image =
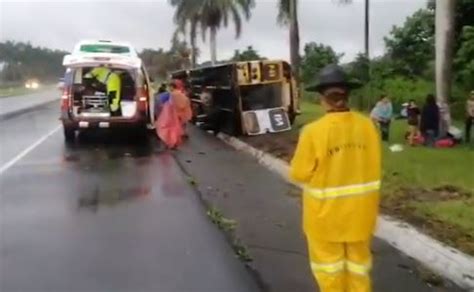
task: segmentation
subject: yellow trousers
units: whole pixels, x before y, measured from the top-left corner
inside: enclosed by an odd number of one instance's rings
[[[308,244],[311,268],[312,272],[318,283],[321,292],[372,292],[371,285],[370,272],[372,265],[372,258],[370,248],[370,241],[356,242],[325,242],[308,238]]]

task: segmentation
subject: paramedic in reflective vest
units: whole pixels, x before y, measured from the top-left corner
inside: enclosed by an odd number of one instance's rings
[[[85,78],[93,78],[102,84],[105,85],[106,89],[107,96],[109,97],[110,111],[113,116],[121,116],[120,99],[121,101],[121,80],[119,75],[112,70],[108,68],[104,67],[96,67],[86,74]]]
[[[305,126],[301,133],[295,154],[291,163],[290,178],[303,186],[303,227],[308,246],[311,270],[322,292],[371,292],[370,274],[372,263],[370,247],[378,213],[380,181],[381,177],[381,144],[378,133],[372,121],[362,114],[349,110],[348,101],[350,90],[360,85],[349,81],[340,66],[329,65],[321,70],[318,82],[307,90],[320,92],[322,105],[327,112],[322,118]]]

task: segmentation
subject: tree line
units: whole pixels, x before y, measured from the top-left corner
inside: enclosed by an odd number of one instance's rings
[[[35,78],[45,82],[55,80],[65,72],[62,63],[63,58],[67,53],[66,51],[56,50],[40,47],[36,47],[29,43],[8,41],[0,42],[0,64],[2,64],[0,74],[0,80],[3,83],[13,84],[22,82],[30,78]]]
[[[20,85],[27,80],[32,78],[40,80],[42,82],[52,82],[56,81],[63,76],[65,69],[62,64],[64,56],[69,52],[60,50],[54,50],[47,48],[32,45],[31,43],[8,41],[0,42],[0,82],[7,86],[16,85]],[[190,67],[189,48],[186,42],[174,38],[171,42],[171,46],[169,50],[161,49],[144,49],[139,54],[152,77],[156,79],[165,79],[170,71],[186,68]]]
[[[434,92],[435,62],[435,37],[449,34],[452,26],[454,34],[447,36],[453,40],[442,45],[438,57],[444,61],[436,74],[442,76],[441,83],[449,83],[443,89],[450,88],[451,64],[454,63],[454,84],[452,92],[442,90],[439,101],[444,102],[448,99],[459,100],[473,83],[474,61],[473,55],[474,17],[474,0],[452,0],[439,11],[439,19],[447,18],[445,22],[447,32],[440,32],[436,36],[435,21],[436,3],[443,4],[445,0],[428,0],[426,8],[418,11],[408,18],[402,26],[395,27],[385,39],[386,52],[382,57],[370,58],[368,45],[370,21],[369,14],[369,0],[365,0],[365,51],[359,54],[354,62],[345,65],[354,77],[359,79],[365,84],[365,88],[359,91],[359,95],[372,96],[382,92],[393,95],[398,102],[410,98],[420,98],[430,92]],[[208,33],[212,63],[217,63],[216,35],[219,29],[234,23],[237,37],[241,34],[242,20],[248,20],[255,5],[255,0],[168,0],[175,9],[174,21],[177,25],[177,34],[182,34],[189,38],[191,46],[192,66],[196,66],[196,38],[200,32],[204,41]],[[338,62],[342,55],[335,53],[330,47],[316,43],[305,44],[304,55],[300,56],[300,47],[298,9],[299,0],[279,0],[277,4],[280,12],[276,16],[277,22],[289,28],[290,60],[296,77],[306,81],[328,62]],[[374,101],[360,98],[359,107],[367,106]],[[335,0],[334,2],[351,5],[353,0]],[[454,58],[450,53],[453,46]]]
[[[21,84],[26,80],[32,78],[38,79],[43,82],[55,81],[64,74],[64,69],[62,65],[63,58],[69,52],[34,46],[30,43],[7,41],[0,43],[0,77],[1,82],[8,85]],[[142,50],[139,54],[150,76],[156,80],[165,80],[172,71],[188,68],[191,66],[191,50],[187,43],[173,36],[171,41],[171,45],[168,50],[161,48],[155,49],[147,48]],[[235,50],[234,56],[225,62],[263,59],[254,48],[251,45],[244,50]],[[211,65],[205,63],[201,65]]]
[[[426,7],[417,11],[406,19],[402,25],[393,27],[391,31],[384,39],[386,50],[385,55],[368,59],[364,53],[359,53],[353,61],[343,65],[353,78],[357,79],[364,84],[364,88],[354,92],[362,108],[371,107],[377,97],[383,94],[388,94],[394,99],[395,103],[400,104],[410,99],[416,99],[420,104],[428,93],[435,93],[435,3],[431,0]],[[463,105],[469,91],[474,89],[474,0],[456,2],[456,24],[454,32],[454,47],[453,86],[452,93],[449,99],[454,105],[454,116],[463,116]],[[301,68],[301,74],[303,82],[308,82],[321,68],[330,63],[340,63],[343,54],[339,54],[332,47],[322,44],[310,43],[305,45]],[[372,100],[366,97],[372,95]]]

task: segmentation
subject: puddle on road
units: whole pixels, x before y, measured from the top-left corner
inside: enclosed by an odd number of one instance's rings
[[[65,154],[63,157],[63,161],[66,162],[76,162],[80,161],[80,157],[77,155],[71,155]]]
[[[86,162],[91,160],[96,161],[127,159],[137,159],[139,165],[147,164],[146,159],[149,159],[163,152],[158,141],[152,137],[148,139],[138,139],[129,133],[124,133],[120,134],[114,133],[100,133],[93,132],[89,133],[83,133],[79,135],[76,143],[65,145],[63,157],[63,161],[67,163]]]
[[[106,189],[102,190],[99,188],[97,188],[90,193],[82,196],[78,200],[78,209],[89,209],[94,211],[98,210],[100,206],[108,207],[112,207],[118,204],[127,202],[149,196],[151,192],[151,187],[146,186],[144,187],[135,187],[115,189]]]

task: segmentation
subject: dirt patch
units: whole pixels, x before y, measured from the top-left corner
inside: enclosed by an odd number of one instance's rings
[[[427,214],[420,214],[415,208],[414,203],[421,202],[434,202],[454,200],[466,200],[472,197],[472,194],[455,186],[446,185],[430,189],[410,187],[401,187],[392,194],[386,194],[382,198],[381,206],[383,213],[388,214],[410,223],[415,226],[423,232],[451,246],[455,247],[468,254],[474,255],[474,236],[458,226],[445,222]]]
[[[463,229],[428,215],[418,215],[414,207],[409,202],[401,200],[382,200],[382,209],[383,213],[393,216],[410,223],[422,231],[422,232],[431,236],[450,246],[455,247],[464,252],[471,255],[474,255],[474,237]]]
[[[292,132],[284,132],[282,133],[270,134],[255,136],[245,137],[241,137],[242,140],[252,146],[268,153],[270,153],[276,157],[284,160],[288,162],[291,160],[292,156],[298,140],[298,137]]]
[[[453,200],[460,200],[467,199],[471,198],[472,194],[467,191],[452,185],[445,185],[429,189],[418,187],[401,187],[399,191],[399,196],[403,197],[406,200],[421,202],[444,201]]]

